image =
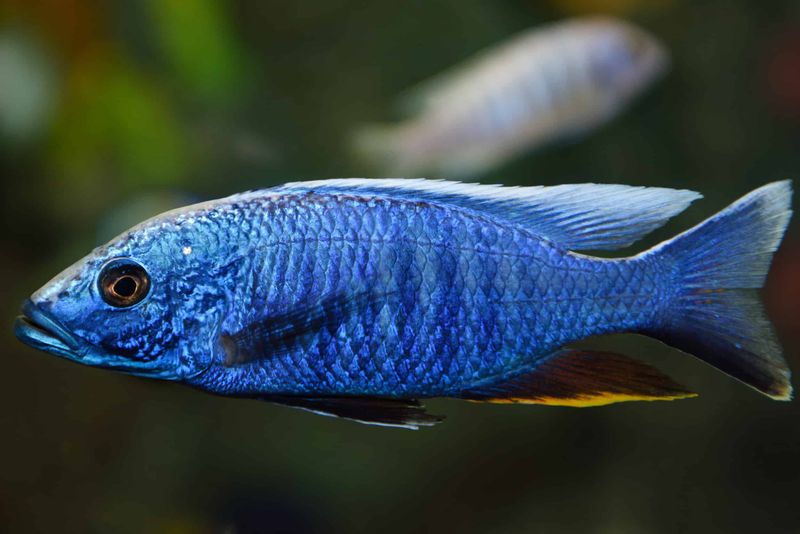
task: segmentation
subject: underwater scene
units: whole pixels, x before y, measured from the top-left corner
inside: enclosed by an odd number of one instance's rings
[[[640,0],[473,0],[424,2],[185,0],[108,1],[0,0],[0,200],[3,218],[0,305],[0,532],[308,533],[354,532],[629,533],[800,532],[800,407],[794,398],[792,373],[800,368],[800,234],[792,213],[800,169],[800,6],[795,2]]]

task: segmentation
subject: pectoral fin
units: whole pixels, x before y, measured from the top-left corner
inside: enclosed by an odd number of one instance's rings
[[[343,418],[366,424],[373,425],[411,429],[415,430],[422,426],[432,426],[442,421],[444,417],[428,414],[424,406],[414,399],[399,399],[364,397],[319,397],[313,398],[284,396],[264,398],[266,401],[302,409],[321,415]]]
[[[563,350],[552,355],[532,372],[461,392],[460,397],[469,400],[481,402],[539,404],[580,407],[597,406],[626,401],[673,400],[697,396],[653,367],[619,354],[604,352],[593,352],[577,350]]]
[[[246,364],[265,358],[273,357],[291,350],[306,337],[326,328],[332,331],[354,314],[370,309],[377,312],[390,295],[377,293],[368,290],[350,291],[325,295],[312,302],[300,304],[280,314],[266,316],[263,320],[255,322],[235,333],[222,336],[221,343],[225,353],[225,366],[231,366]]]

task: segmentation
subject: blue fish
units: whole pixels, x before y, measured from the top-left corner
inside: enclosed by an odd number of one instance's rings
[[[691,354],[776,400],[791,399],[790,373],[757,294],[790,219],[791,182],[764,185],[697,226],[640,254],[613,260],[575,252],[628,247],[684,209],[701,195],[685,190],[594,184],[518,188],[416,179],[342,179],[289,184],[175,210],[146,221],[89,254],[31,296],[14,326],[17,337],[28,345],[86,365],[179,382],[216,394],[259,399],[372,424],[413,428],[435,424],[442,419],[427,412],[419,399],[442,396],[483,402],[591,406],[631,400],[671,400],[695,395],[656,369],[621,354],[569,348],[589,336],[623,332],[643,333]]]

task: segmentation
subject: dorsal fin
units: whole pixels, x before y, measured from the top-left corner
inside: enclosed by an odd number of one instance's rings
[[[696,396],[656,369],[646,364],[616,353],[575,350],[562,350],[550,356],[532,372],[464,391],[458,396],[468,400],[495,403],[515,403],[583,407],[596,406],[626,401],[645,400],[673,400]]]
[[[450,181],[418,179],[335,179],[292,183],[270,190],[276,192],[311,191],[322,193],[356,194],[405,199],[450,205],[477,212],[520,225],[568,250],[611,250],[626,247],[662,225],[670,218],[682,211],[702,195],[691,191],[652,187],[638,187],[609,184],[575,184],[552,186],[510,187],[463,183]]]

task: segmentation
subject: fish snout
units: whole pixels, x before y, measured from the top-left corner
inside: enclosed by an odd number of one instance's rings
[[[74,359],[81,359],[81,343],[64,325],[32,300],[28,299],[22,305],[21,312],[14,324],[14,334],[22,342],[37,349]]]

